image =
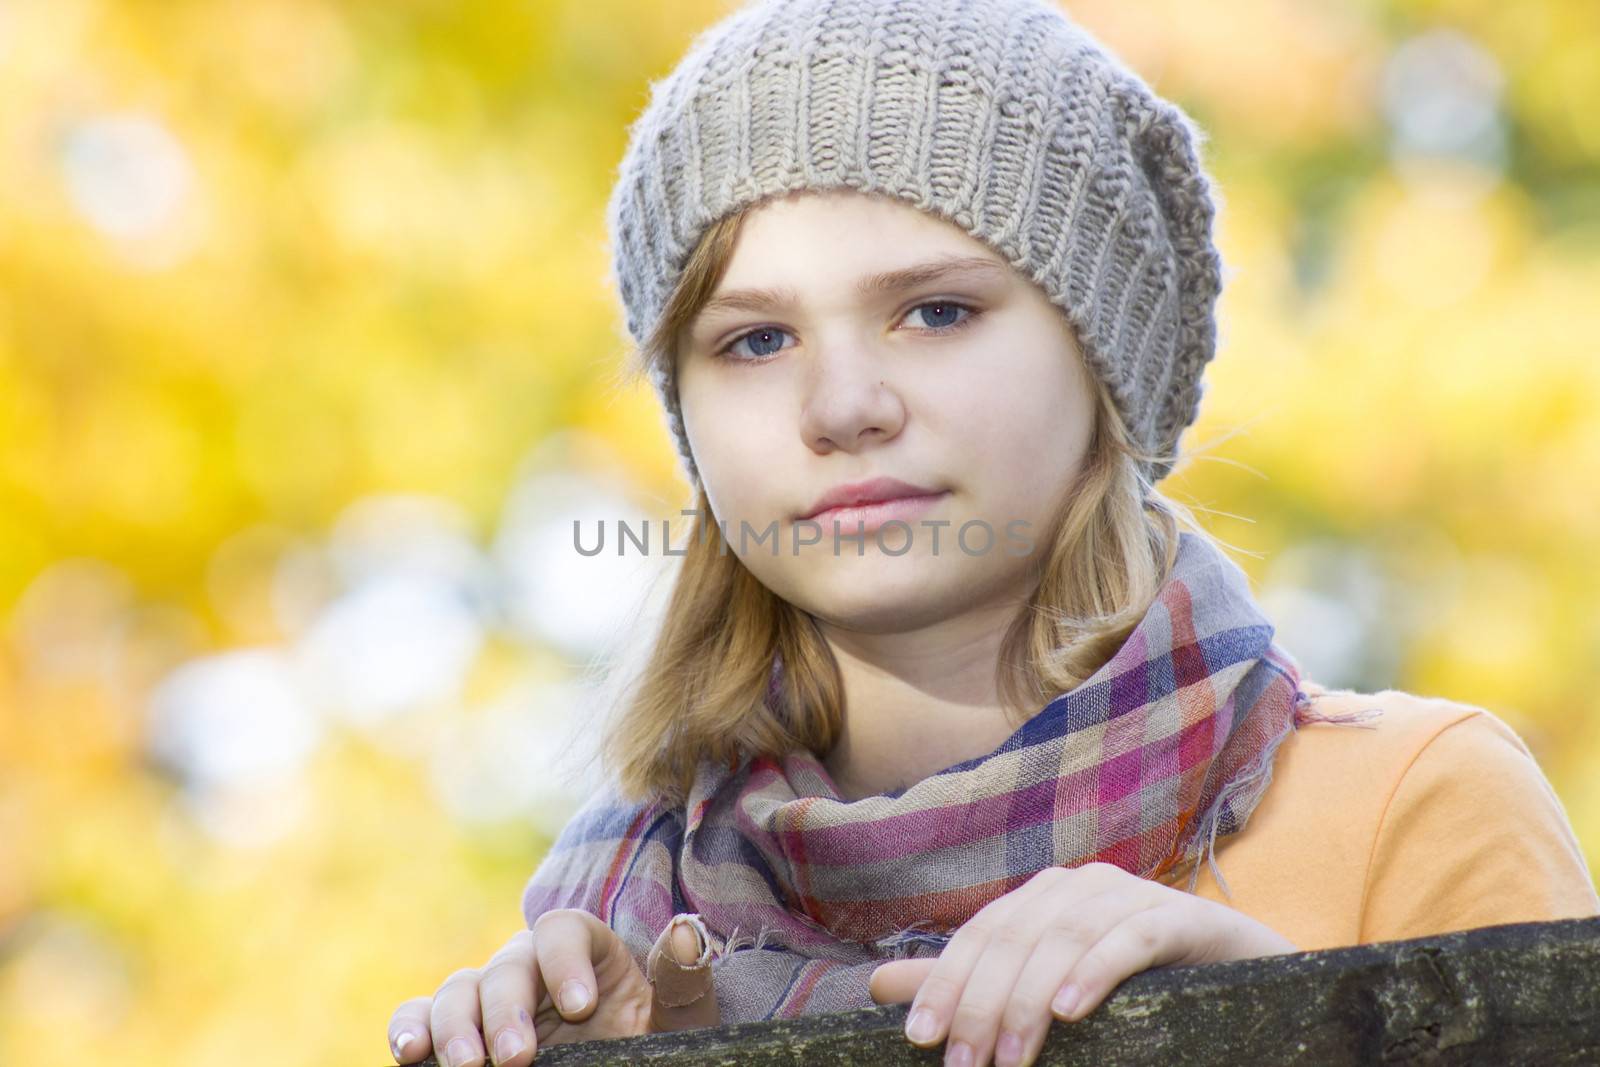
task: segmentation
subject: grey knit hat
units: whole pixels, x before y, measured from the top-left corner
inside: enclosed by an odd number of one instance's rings
[[[843,187],[894,196],[954,223],[997,251],[1065,311],[1090,369],[1106,383],[1138,444],[1168,453],[1199,412],[1203,368],[1214,356],[1222,264],[1211,235],[1218,202],[1198,156],[1204,135],[1179,107],[1163,99],[1049,0],[754,0],[701,33],[671,73],[651,86],[651,100],[633,125],[606,213],[614,280],[634,344],[649,338],[702,232],[724,214],[790,190]],[[672,367],[651,373],[692,486],[700,483],[683,425]],[[1150,482],[1160,481],[1172,465],[1146,465]]]

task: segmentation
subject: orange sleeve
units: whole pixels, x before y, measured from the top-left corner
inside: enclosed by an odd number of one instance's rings
[[[1360,943],[1391,941],[1498,924],[1600,915],[1600,897],[1562,803],[1524,742],[1508,725],[1487,710],[1479,709],[1442,729],[1425,743],[1397,783],[1378,826],[1364,892]]]

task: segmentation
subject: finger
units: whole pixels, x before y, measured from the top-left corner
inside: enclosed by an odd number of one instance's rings
[[[1070,1021],[1077,1021],[1093,1010],[1114,988],[1131,975],[1153,967],[1181,960],[1186,956],[1189,923],[1179,910],[1168,905],[1146,906],[1126,916],[1086,950],[1071,969],[1068,981],[1078,989],[1077,1003],[1065,1016]]]
[[[1013,912],[1029,907],[1042,892],[1060,882],[1068,873],[1064,868],[1047,868],[1017,889],[992,901],[980,909],[954,933],[923,980],[908,1011],[906,1033],[908,1040],[921,1047],[931,1047],[943,1041],[968,982],[987,946],[999,930],[1007,926]]]
[[[932,958],[914,958],[889,961],[875,968],[869,979],[869,994],[877,1004],[888,1004],[910,1002],[938,960]]]
[[[434,995],[430,1010],[431,1041],[442,1067],[482,1067],[485,1057],[480,1035],[481,1019],[477,968],[468,968],[457,971],[447,978]]]
[[[652,990],[650,1027],[654,1033],[720,1025],[721,1017],[713,976],[711,936],[700,916],[693,913],[681,913],[668,922],[648,955],[646,971]]]
[[[948,942],[923,979],[909,1006],[905,1030],[908,1040],[921,1047],[932,1047],[943,1041],[966,983],[994,930],[990,924],[969,920]]]
[[[536,995],[549,994],[559,1014],[567,1023],[578,1023],[592,1015],[597,1005],[598,989],[595,967],[611,948],[617,935],[597,917],[581,909],[568,908],[545,912],[535,922],[532,929],[537,958]]]
[[[431,997],[423,996],[409,999],[402,1003],[391,1018],[388,1029],[389,1043],[397,1064],[407,1064],[419,1061],[432,1051],[429,1022]]]
[[[945,1054],[950,1062],[980,1065],[989,1063],[995,1052],[1002,1017],[1013,997],[1017,981],[1038,943],[1041,933],[1034,907],[1013,912],[1012,918],[998,927],[985,945],[963,987],[950,1019]],[[1012,1065],[1020,1060],[1021,1034],[1011,1033],[1014,1044],[1007,1054]],[[1037,1006],[1042,1013],[1043,1003]]]
[[[537,1046],[537,1038],[532,1016],[541,1000],[534,936],[531,930],[522,930],[512,937],[482,969],[478,985],[484,1038],[497,1067],[524,1067],[531,1062]]]
[[[996,1067],[1018,1062],[1033,1063],[1043,1047],[1053,1018],[1069,1018],[1057,1009],[1073,968],[1090,946],[1133,911],[1150,906],[1148,898],[1121,885],[1084,898],[1068,898],[1050,916],[1011,991],[1011,997],[1002,1010],[996,1053]]]

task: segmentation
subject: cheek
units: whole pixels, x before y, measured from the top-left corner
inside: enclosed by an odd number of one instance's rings
[[[741,517],[763,522],[770,518],[772,487],[783,482],[777,468],[783,454],[780,419],[762,416],[762,403],[733,395],[717,395],[719,391],[698,383],[680,393],[685,429],[707,496],[721,519],[736,521]]]
[[[1071,463],[1071,442],[1084,437],[1088,410],[1079,384],[1060,368],[1024,360],[1021,366],[1003,365],[988,368],[985,373],[966,375],[939,390],[945,395],[940,404],[946,415],[942,421],[959,431],[954,440],[968,442],[987,473],[1002,469],[1035,468]],[[1025,457],[1029,461],[1020,465],[1017,460]]]
[[[1011,355],[991,361],[985,373],[964,376],[954,389],[944,390],[945,432],[960,443],[961,463],[986,511],[1006,513],[1002,522],[1016,517],[1038,522],[1053,510],[1053,502],[1079,473],[1092,431],[1092,407],[1076,368],[1069,363],[1051,361],[1056,351],[1050,347],[1034,347],[1040,355],[1026,356],[1028,340],[1019,340]],[[1063,362],[1074,357],[1069,352],[1059,354]]]

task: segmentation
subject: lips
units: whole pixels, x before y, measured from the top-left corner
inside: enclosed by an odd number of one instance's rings
[[[916,498],[931,498],[943,495],[944,491],[888,477],[881,477],[866,481],[835,486],[817,499],[800,519],[815,519],[835,509],[858,509]]]
[[[911,523],[935,507],[947,496],[947,491],[938,493],[903,497],[860,505],[844,505],[826,509],[805,521],[834,526],[836,535],[873,535],[893,521]]]

